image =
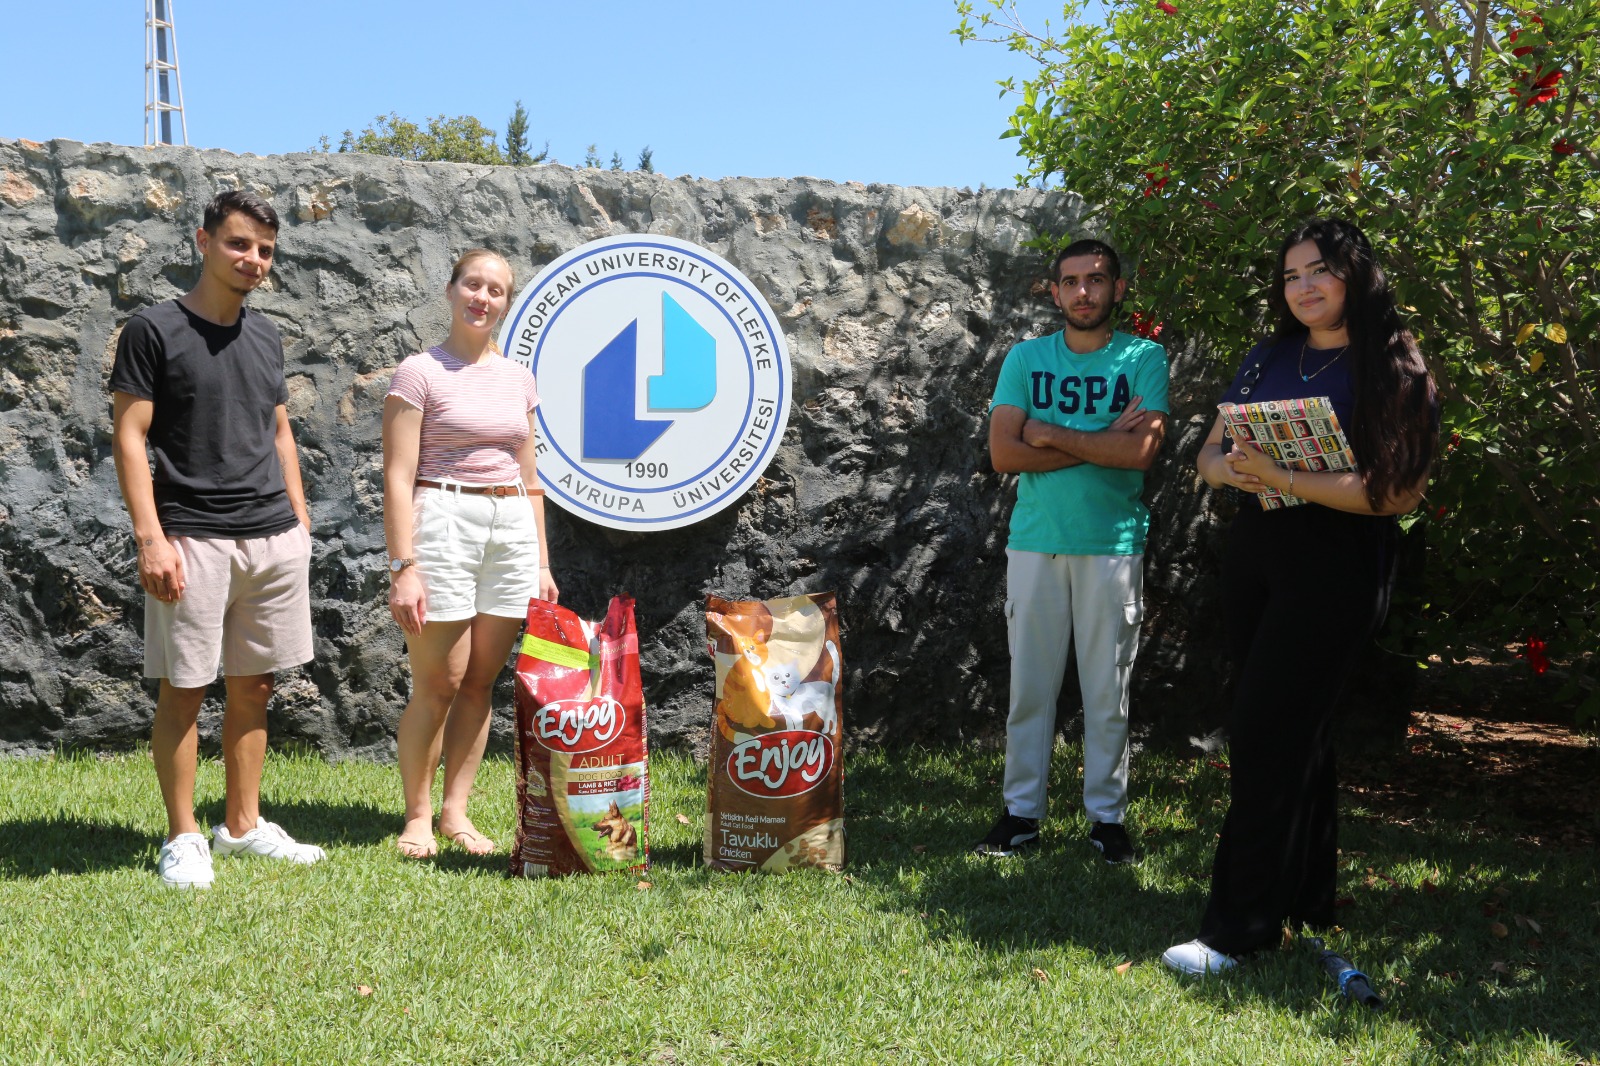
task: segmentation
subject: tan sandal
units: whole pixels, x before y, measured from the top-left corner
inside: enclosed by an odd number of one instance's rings
[[[438,854],[438,843],[431,833],[426,839],[409,839],[403,836],[399,837],[396,842],[396,848],[404,857],[417,860],[432,858]]]
[[[447,834],[449,840],[464,851],[471,855],[480,856],[492,854],[496,848],[495,842],[474,828],[460,830]]]

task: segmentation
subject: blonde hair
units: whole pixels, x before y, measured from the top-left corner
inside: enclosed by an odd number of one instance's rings
[[[463,253],[454,264],[448,284],[453,285],[457,283],[466,269],[479,260],[486,259],[496,260],[505,267],[509,281],[507,296],[508,300],[515,291],[515,271],[507,259],[499,253],[487,248],[474,248]],[[504,355],[498,344],[491,340],[488,345],[498,355]]]
[[[461,275],[471,264],[481,259],[493,259],[498,261],[505,267],[511,282],[509,289],[515,290],[515,272],[508,260],[498,252],[485,248],[475,248],[463,253],[453,266],[448,284],[454,284],[459,281]]]

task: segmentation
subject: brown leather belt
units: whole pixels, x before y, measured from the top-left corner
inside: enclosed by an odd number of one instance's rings
[[[416,487],[437,489],[447,491],[454,491],[466,494],[502,497],[543,494],[543,490],[530,490],[521,485],[472,485],[457,483],[444,483],[436,481],[419,479],[415,483]]]

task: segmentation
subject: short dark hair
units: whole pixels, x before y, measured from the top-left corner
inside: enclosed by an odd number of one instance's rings
[[[1069,258],[1087,255],[1096,255],[1104,257],[1109,262],[1111,279],[1115,281],[1121,278],[1120,260],[1114,249],[1106,243],[1097,239],[1083,238],[1069,244],[1057,253],[1052,263],[1050,277],[1051,283],[1057,283],[1059,279],[1059,269],[1062,262]]]
[[[203,227],[207,233],[214,234],[226,218],[235,213],[241,213],[277,233],[280,227],[279,217],[270,204],[254,193],[236,189],[218,193],[208,204],[204,213]]]

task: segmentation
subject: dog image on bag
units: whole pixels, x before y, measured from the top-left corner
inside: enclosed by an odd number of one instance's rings
[[[617,803],[612,801],[605,816],[592,825],[595,832],[607,840],[601,850],[606,858],[613,862],[625,863],[637,856],[637,831],[631,822],[624,817]]]
[[[716,665],[704,859],[713,868],[775,871],[799,866],[842,867],[845,858],[841,760],[843,675],[838,617],[832,593],[762,601],[707,600],[708,649]]]

